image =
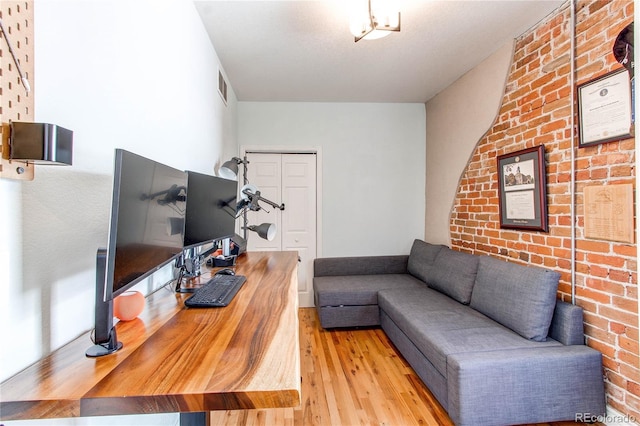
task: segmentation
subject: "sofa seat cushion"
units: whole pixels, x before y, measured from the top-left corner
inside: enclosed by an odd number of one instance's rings
[[[426,288],[425,284],[416,278],[408,274],[382,274],[380,275],[355,275],[314,277],[313,281],[315,300],[316,306],[339,306],[343,305],[347,306],[360,305],[377,305],[378,301],[378,291],[382,289],[392,288],[396,289],[403,288]]]
[[[442,375],[447,376],[447,356],[454,354],[510,349],[536,348],[544,346],[557,346],[562,344],[550,339],[546,342],[534,342],[525,338],[465,305],[460,304],[429,288],[424,289],[382,290],[379,294],[379,307],[407,336]]]
[[[487,256],[481,256],[470,306],[528,339],[535,341],[542,341],[546,340],[556,304],[556,296],[560,274],[554,271],[536,267],[530,267],[507,262]]]
[[[466,316],[473,316],[481,320],[488,320],[483,314],[470,312],[465,306],[446,295],[426,286],[416,288],[404,289],[400,291],[381,289],[378,294],[378,305],[394,319],[398,315],[402,315],[413,321],[419,321],[431,312],[435,311],[440,312],[449,312],[453,315],[455,313],[462,312]],[[437,319],[430,316],[427,318],[433,321],[437,321]],[[430,322],[424,324],[430,327],[435,326]]]

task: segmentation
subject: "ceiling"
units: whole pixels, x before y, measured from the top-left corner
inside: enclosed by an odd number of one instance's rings
[[[508,42],[525,32],[561,5],[563,1],[541,0],[508,0],[498,1],[476,0],[459,1],[449,0],[397,0],[401,9],[401,31],[382,39],[355,41],[349,30],[347,0],[297,1],[193,0],[220,60],[225,74],[239,101],[354,102],[424,103]]]

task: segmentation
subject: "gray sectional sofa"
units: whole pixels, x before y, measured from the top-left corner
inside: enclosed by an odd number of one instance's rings
[[[457,425],[508,425],[568,420],[606,414],[601,353],[584,344],[582,309],[555,299],[560,274],[549,270],[510,263],[488,256],[478,256],[415,240],[409,255],[336,258],[319,258],[315,260],[313,282],[316,308],[323,328],[380,326]]]

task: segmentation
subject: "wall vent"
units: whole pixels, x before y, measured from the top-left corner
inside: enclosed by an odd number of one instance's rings
[[[227,83],[221,71],[219,69],[218,78],[218,91],[225,105],[227,105]]]

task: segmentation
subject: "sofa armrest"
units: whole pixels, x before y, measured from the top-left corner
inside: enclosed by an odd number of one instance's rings
[[[585,341],[584,334],[583,311],[581,307],[557,300],[548,335],[553,339],[565,345],[584,345]]]
[[[329,276],[358,275],[393,274],[407,273],[408,255],[396,255],[392,256],[374,256],[350,257],[318,258],[314,260],[314,277]]]
[[[450,355],[447,360],[448,411],[455,425],[489,425],[535,423],[566,420],[573,421],[581,415],[604,415],[606,407],[601,353],[586,346],[558,346],[542,348],[479,352]]]

